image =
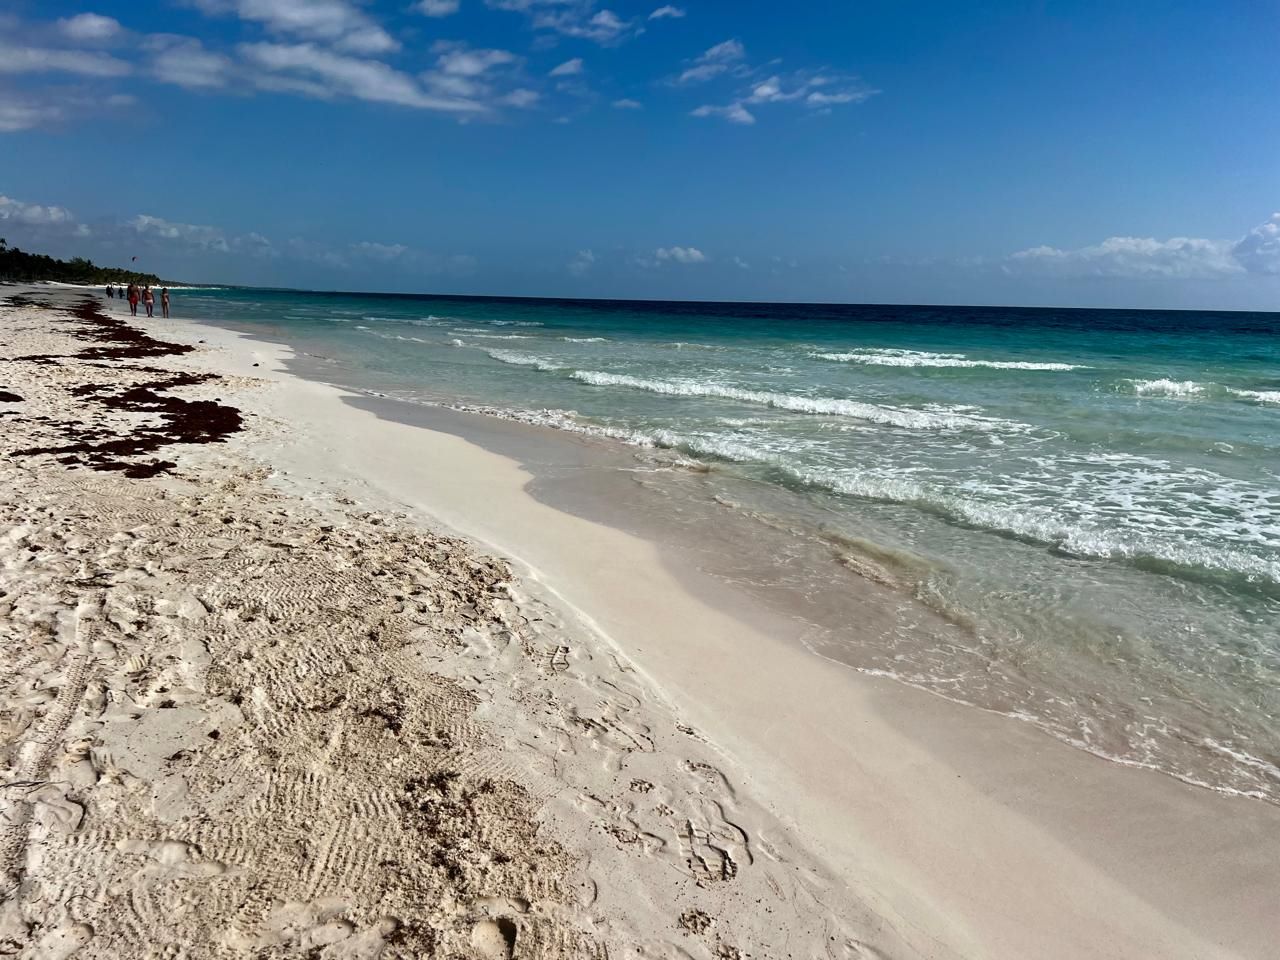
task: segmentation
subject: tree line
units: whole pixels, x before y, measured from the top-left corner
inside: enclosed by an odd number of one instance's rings
[[[48,281],[96,285],[133,283],[143,285],[158,285],[162,282],[157,275],[118,268],[100,267],[87,258],[75,257],[69,260],[60,260],[44,254],[29,253],[16,247],[9,247],[5,239],[0,238],[0,280],[25,282]]]

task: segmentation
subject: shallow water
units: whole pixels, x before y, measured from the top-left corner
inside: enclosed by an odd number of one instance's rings
[[[766,590],[786,590],[803,600],[816,652],[969,703],[1020,717],[1095,753],[1221,789],[1280,801],[1280,314],[640,303],[426,298],[230,290],[184,294],[183,313],[234,322],[326,358],[334,381],[401,399],[474,409],[632,444],[646,465],[644,486],[714,531],[721,575]],[[859,615],[873,601],[883,616]]]

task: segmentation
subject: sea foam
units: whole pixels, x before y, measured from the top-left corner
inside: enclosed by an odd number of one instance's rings
[[[1208,390],[1208,385],[1194,381],[1176,381],[1165,378],[1146,380],[1128,380],[1134,392],[1141,396],[1161,396],[1177,398],[1190,398],[1204,395]]]
[[[1018,361],[1010,360],[972,360],[961,354],[935,353],[902,349],[865,349],[846,352],[810,352],[812,358],[841,362],[883,366],[951,368],[981,368],[1007,370],[1046,371],[1068,371],[1088,368],[1083,365],[1063,362]]]
[[[999,431],[1004,430],[1022,431],[1025,425],[968,413],[921,410],[888,406],[847,399],[806,396],[742,388],[696,380],[666,380],[641,378],[623,374],[594,371],[573,371],[572,378],[594,386],[618,386],[671,396],[721,398],[801,413],[845,417],[910,429]]]
[[[883,405],[848,399],[807,396],[744,388],[692,379],[673,380],[653,379],[603,371],[571,370],[569,378],[592,386],[605,387],[624,387],[672,397],[703,397],[730,400],[799,413],[849,418],[912,430],[998,431],[1023,432],[1029,429],[1025,424],[982,416],[968,408],[959,409],[935,406],[931,409],[915,409]],[[489,350],[488,355],[499,362],[532,368],[545,372],[567,371],[571,368],[547,358],[505,350]]]
[[[1243,399],[1249,400],[1265,404],[1280,404],[1280,390],[1274,390],[1266,391],[1242,389],[1230,389],[1231,393]]]
[[[556,371],[565,369],[564,367],[548,359],[531,355],[518,353],[506,350],[488,350],[488,355],[493,359],[506,364],[531,367],[544,372]]]
[[[1258,390],[1228,387],[1217,383],[1186,380],[1178,381],[1166,378],[1144,380],[1132,379],[1124,381],[1136,395],[1185,399],[1197,399],[1238,400],[1261,404],[1280,404],[1280,390]]]

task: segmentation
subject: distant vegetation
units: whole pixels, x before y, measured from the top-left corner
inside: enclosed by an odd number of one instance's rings
[[[118,268],[99,267],[89,259],[78,257],[67,260],[56,259],[47,255],[29,253],[8,245],[4,239],[0,238],[0,280],[33,282],[38,281],[55,281],[80,284],[103,285],[108,283],[123,284],[130,283],[158,285],[162,282],[157,275]]]

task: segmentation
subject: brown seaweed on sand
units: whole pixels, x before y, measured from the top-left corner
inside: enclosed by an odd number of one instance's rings
[[[75,336],[92,344],[74,354],[29,356],[18,359],[43,363],[74,364],[88,371],[109,364],[115,369],[143,375],[143,381],[122,387],[89,381],[71,388],[71,394],[86,403],[83,420],[61,423],[58,442],[12,451],[18,456],[53,455],[63,464],[103,471],[118,471],[131,478],[146,478],[173,471],[175,462],[148,456],[171,444],[219,442],[243,428],[239,410],[214,400],[192,400],[175,395],[169,391],[217,380],[213,374],[172,371],[120,362],[186,354],[194,347],[161,341],[121,319],[103,313],[94,299],[87,297],[67,311],[75,319]],[[94,409],[150,415],[154,421],[126,428],[107,423]]]

